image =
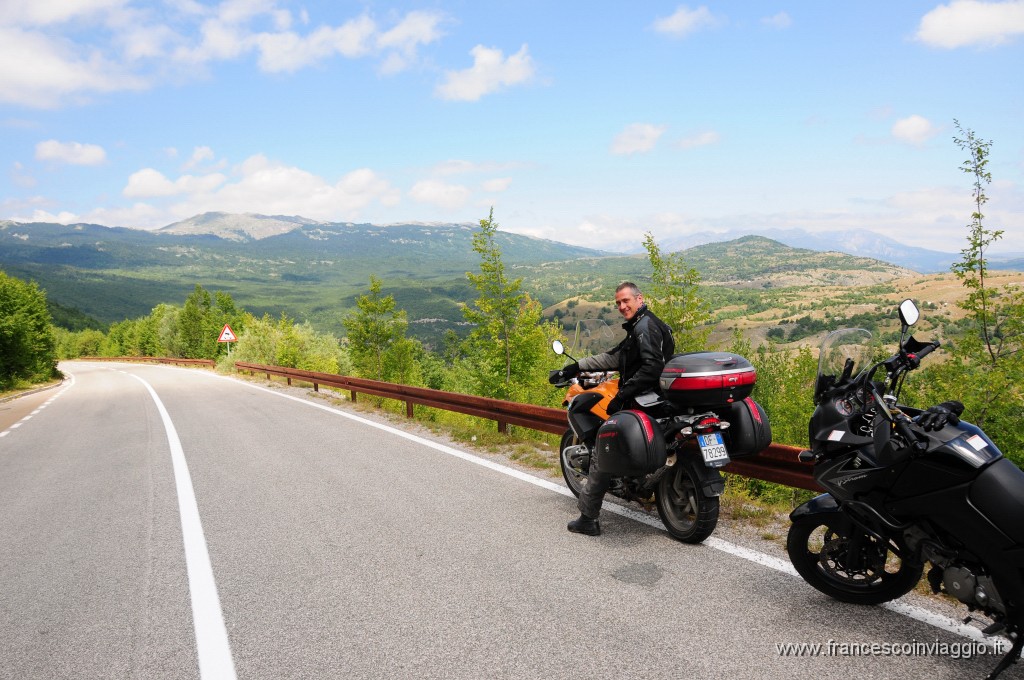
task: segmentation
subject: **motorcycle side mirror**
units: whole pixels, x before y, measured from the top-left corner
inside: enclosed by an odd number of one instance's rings
[[[899,316],[902,324],[906,327],[912,326],[916,324],[920,317],[920,311],[912,299],[907,299],[899,304]]]
[[[554,340],[552,343],[552,349],[556,355],[562,355],[566,352],[563,343],[559,340]]]

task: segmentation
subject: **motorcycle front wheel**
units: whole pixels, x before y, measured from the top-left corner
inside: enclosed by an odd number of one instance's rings
[[[570,491],[577,497],[579,497],[585,484],[586,484],[588,475],[588,470],[579,465],[574,465],[567,453],[567,449],[579,443],[573,431],[570,429],[563,434],[560,444],[560,465],[563,476]]]
[[[658,513],[670,535],[683,542],[693,544],[700,543],[711,535],[717,525],[720,507],[719,497],[707,497],[701,490],[699,471],[695,467],[698,463],[690,458],[683,458],[666,471],[657,484],[655,494]]]
[[[796,570],[812,587],[837,600],[854,604],[873,605],[897,599],[911,590],[918,583],[923,571],[923,565],[913,564],[899,558],[890,543],[881,541],[858,528],[842,512],[802,517],[793,523],[789,531],[787,541],[787,552]]]

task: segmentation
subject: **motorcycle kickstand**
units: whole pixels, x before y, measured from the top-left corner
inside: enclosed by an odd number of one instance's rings
[[[986,678],[986,680],[993,680],[1012,665],[1016,664],[1021,654],[1022,648],[1024,648],[1024,636],[1018,631],[1010,650],[993,670]]]

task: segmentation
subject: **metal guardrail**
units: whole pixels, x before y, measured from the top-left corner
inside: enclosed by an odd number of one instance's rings
[[[360,393],[406,402],[406,416],[413,418],[415,405],[447,410],[496,421],[500,432],[506,432],[509,424],[554,434],[563,434],[568,427],[565,410],[495,399],[331,374],[242,362],[235,362],[236,370],[266,374],[268,381],[272,376],[285,377],[289,385],[295,380],[312,384],[316,392],[321,385],[348,390],[353,402]],[[797,459],[800,448],[774,443],[756,455],[734,461],[722,469],[726,472],[812,491],[822,491],[811,474],[813,466]]]
[[[184,366],[200,366],[210,368],[215,367],[215,361],[208,359],[192,359],[168,357],[77,357],[74,361],[105,361],[157,363]]]

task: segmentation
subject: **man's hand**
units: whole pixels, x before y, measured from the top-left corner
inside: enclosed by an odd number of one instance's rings
[[[551,371],[549,375],[549,383],[554,384],[565,382],[577,376],[580,371],[579,363],[573,363],[567,365],[561,369],[556,371]]]
[[[932,431],[941,429],[948,424],[957,425],[960,421],[959,417],[963,412],[964,408],[963,404],[957,401],[948,401],[928,408],[926,411],[915,418],[916,423],[927,431]]]

